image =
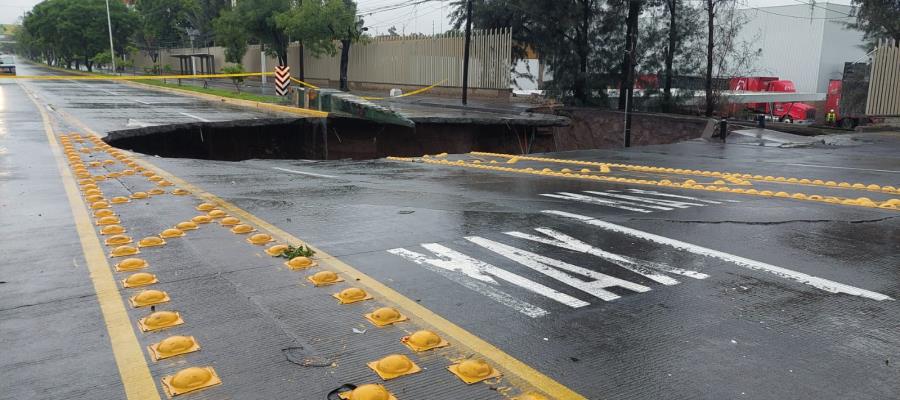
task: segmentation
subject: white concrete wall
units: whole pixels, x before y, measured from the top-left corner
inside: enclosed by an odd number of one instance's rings
[[[840,78],[844,61],[855,61],[866,53],[861,47],[863,33],[845,28],[844,23],[853,19],[843,17],[851,11],[849,6],[827,3],[817,3],[816,7],[801,4],[741,10],[748,20],[741,31],[739,39],[753,43],[762,52],[753,67],[754,75],[767,76],[775,76],[793,81],[798,91],[805,92],[825,92],[828,80]]]

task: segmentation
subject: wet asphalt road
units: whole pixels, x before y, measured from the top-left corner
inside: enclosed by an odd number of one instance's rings
[[[383,160],[310,162],[291,160],[207,161],[148,157],[153,164],[317,246],[586,397],[590,398],[751,399],[820,398],[890,399],[900,394],[900,307],[895,300],[876,300],[859,295],[830,293],[804,281],[742,266],[736,256],[900,299],[900,215],[899,211],[773,198],[476,170],[440,165]],[[4,254],[2,311],[4,353],[15,355],[0,364],[3,381],[29,381],[1,395],[5,398],[98,398],[96,390],[120,391],[87,273],[81,269],[80,252],[58,180],[37,115],[17,85],[4,83],[0,163],[5,174],[0,177]],[[294,288],[297,284],[258,265],[216,233],[203,233],[174,254],[158,255],[174,283],[168,290],[192,301],[195,321],[202,320],[205,357],[233,384],[208,393],[236,398],[312,397],[346,380],[366,376],[349,364],[374,359],[370,347],[341,355],[341,367],[327,374],[305,369],[285,371],[280,349],[290,343],[318,341],[328,326],[310,327],[292,308],[303,304],[327,314],[329,306]],[[751,142],[724,145],[693,142],[616,151],[585,151],[551,155],[560,158],[804,177],[900,187],[900,136],[896,132],[850,136],[824,144],[791,148],[764,146]],[[26,84],[57,112],[67,113],[99,133],[144,123],[185,122],[193,116],[211,120],[265,116],[112,83],[80,83],[52,81]],[[162,198],[150,208],[132,211],[136,237],[149,235],[172,221],[196,215],[187,199]],[[506,232],[534,235],[559,234],[639,264],[670,269],[655,281],[589,251],[539,243]],[[401,398],[493,398],[497,393],[437,379],[432,386],[454,390],[440,394],[398,383],[390,387]],[[551,214],[547,210],[577,214],[662,237],[662,243]],[[599,280],[597,273],[632,284],[631,288],[578,288],[578,283]],[[727,258],[714,258],[671,246],[673,239],[725,253]],[[310,347],[332,356],[354,339]],[[60,244],[51,252],[35,249],[35,236]],[[46,326],[63,326],[72,320],[85,322],[80,328],[46,331]],[[127,182],[109,190],[111,195],[140,189]],[[606,199],[607,203],[586,203],[563,193]],[[216,323],[230,314],[244,316],[238,325]],[[807,194],[842,194],[838,189],[807,188]],[[527,282],[498,278],[497,269],[525,278]],[[543,265],[554,263],[567,276],[549,275]],[[428,263],[440,254],[457,256],[450,263]],[[899,196],[859,192],[878,201]],[[66,264],[68,274],[43,266]],[[155,366],[154,377],[176,366]],[[695,272],[693,276],[670,272],[672,267]],[[615,196],[639,196],[628,205]],[[260,388],[261,380],[281,383]],[[62,130],[78,128],[59,121]],[[50,372],[52,380],[35,379]],[[247,341],[253,345],[234,354]]]

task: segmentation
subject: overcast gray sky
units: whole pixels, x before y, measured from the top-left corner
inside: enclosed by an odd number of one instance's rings
[[[367,25],[373,34],[386,32],[391,26],[395,26],[400,33],[424,33],[441,32],[449,27],[449,20],[445,17],[449,12],[450,0],[435,0],[415,6],[409,6],[391,10],[378,10],[386,6],[408,4],[417,2],[413,0],[356,0]],[[42,0],[0,0],[0,23],[15,23],[27,11]],[[759,7],[805,3],[813,0],[743,0],[749,7]],[[843,4],[849,4],[851,0],[831,0],[830,3]],[[370,16],[367,12],[373,12]]]

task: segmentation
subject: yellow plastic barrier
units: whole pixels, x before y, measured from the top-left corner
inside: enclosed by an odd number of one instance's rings
[[[429,86],[425,87],[406,93],[396,96],[391,97],[393,98],[405,97],[423,93],[432,89],[435,87],[447,82],[447,78],[440,81]],[[368,100],[383,100],[387,97],[362,97],[363,99]]]

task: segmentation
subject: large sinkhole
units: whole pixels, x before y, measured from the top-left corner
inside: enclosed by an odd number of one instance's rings
[[[472,151],[519,152],[523,141],[530,142],[531,151],[541,150],[553,141],[548,132],[543,134],[537,127],[502,124],[483,124],[467,122],[417,123],[415,128],[380,123],[362,119],[345,117],[322,118],[281,118],[189,123],[147,127],[109,132],[104,140],[112,146],[145,154],[164,157],[235,161],[250,159],[308,159],[315,160],[338,159],[371,159],[392,156],[417,156],[442,152],[463,153]]]

